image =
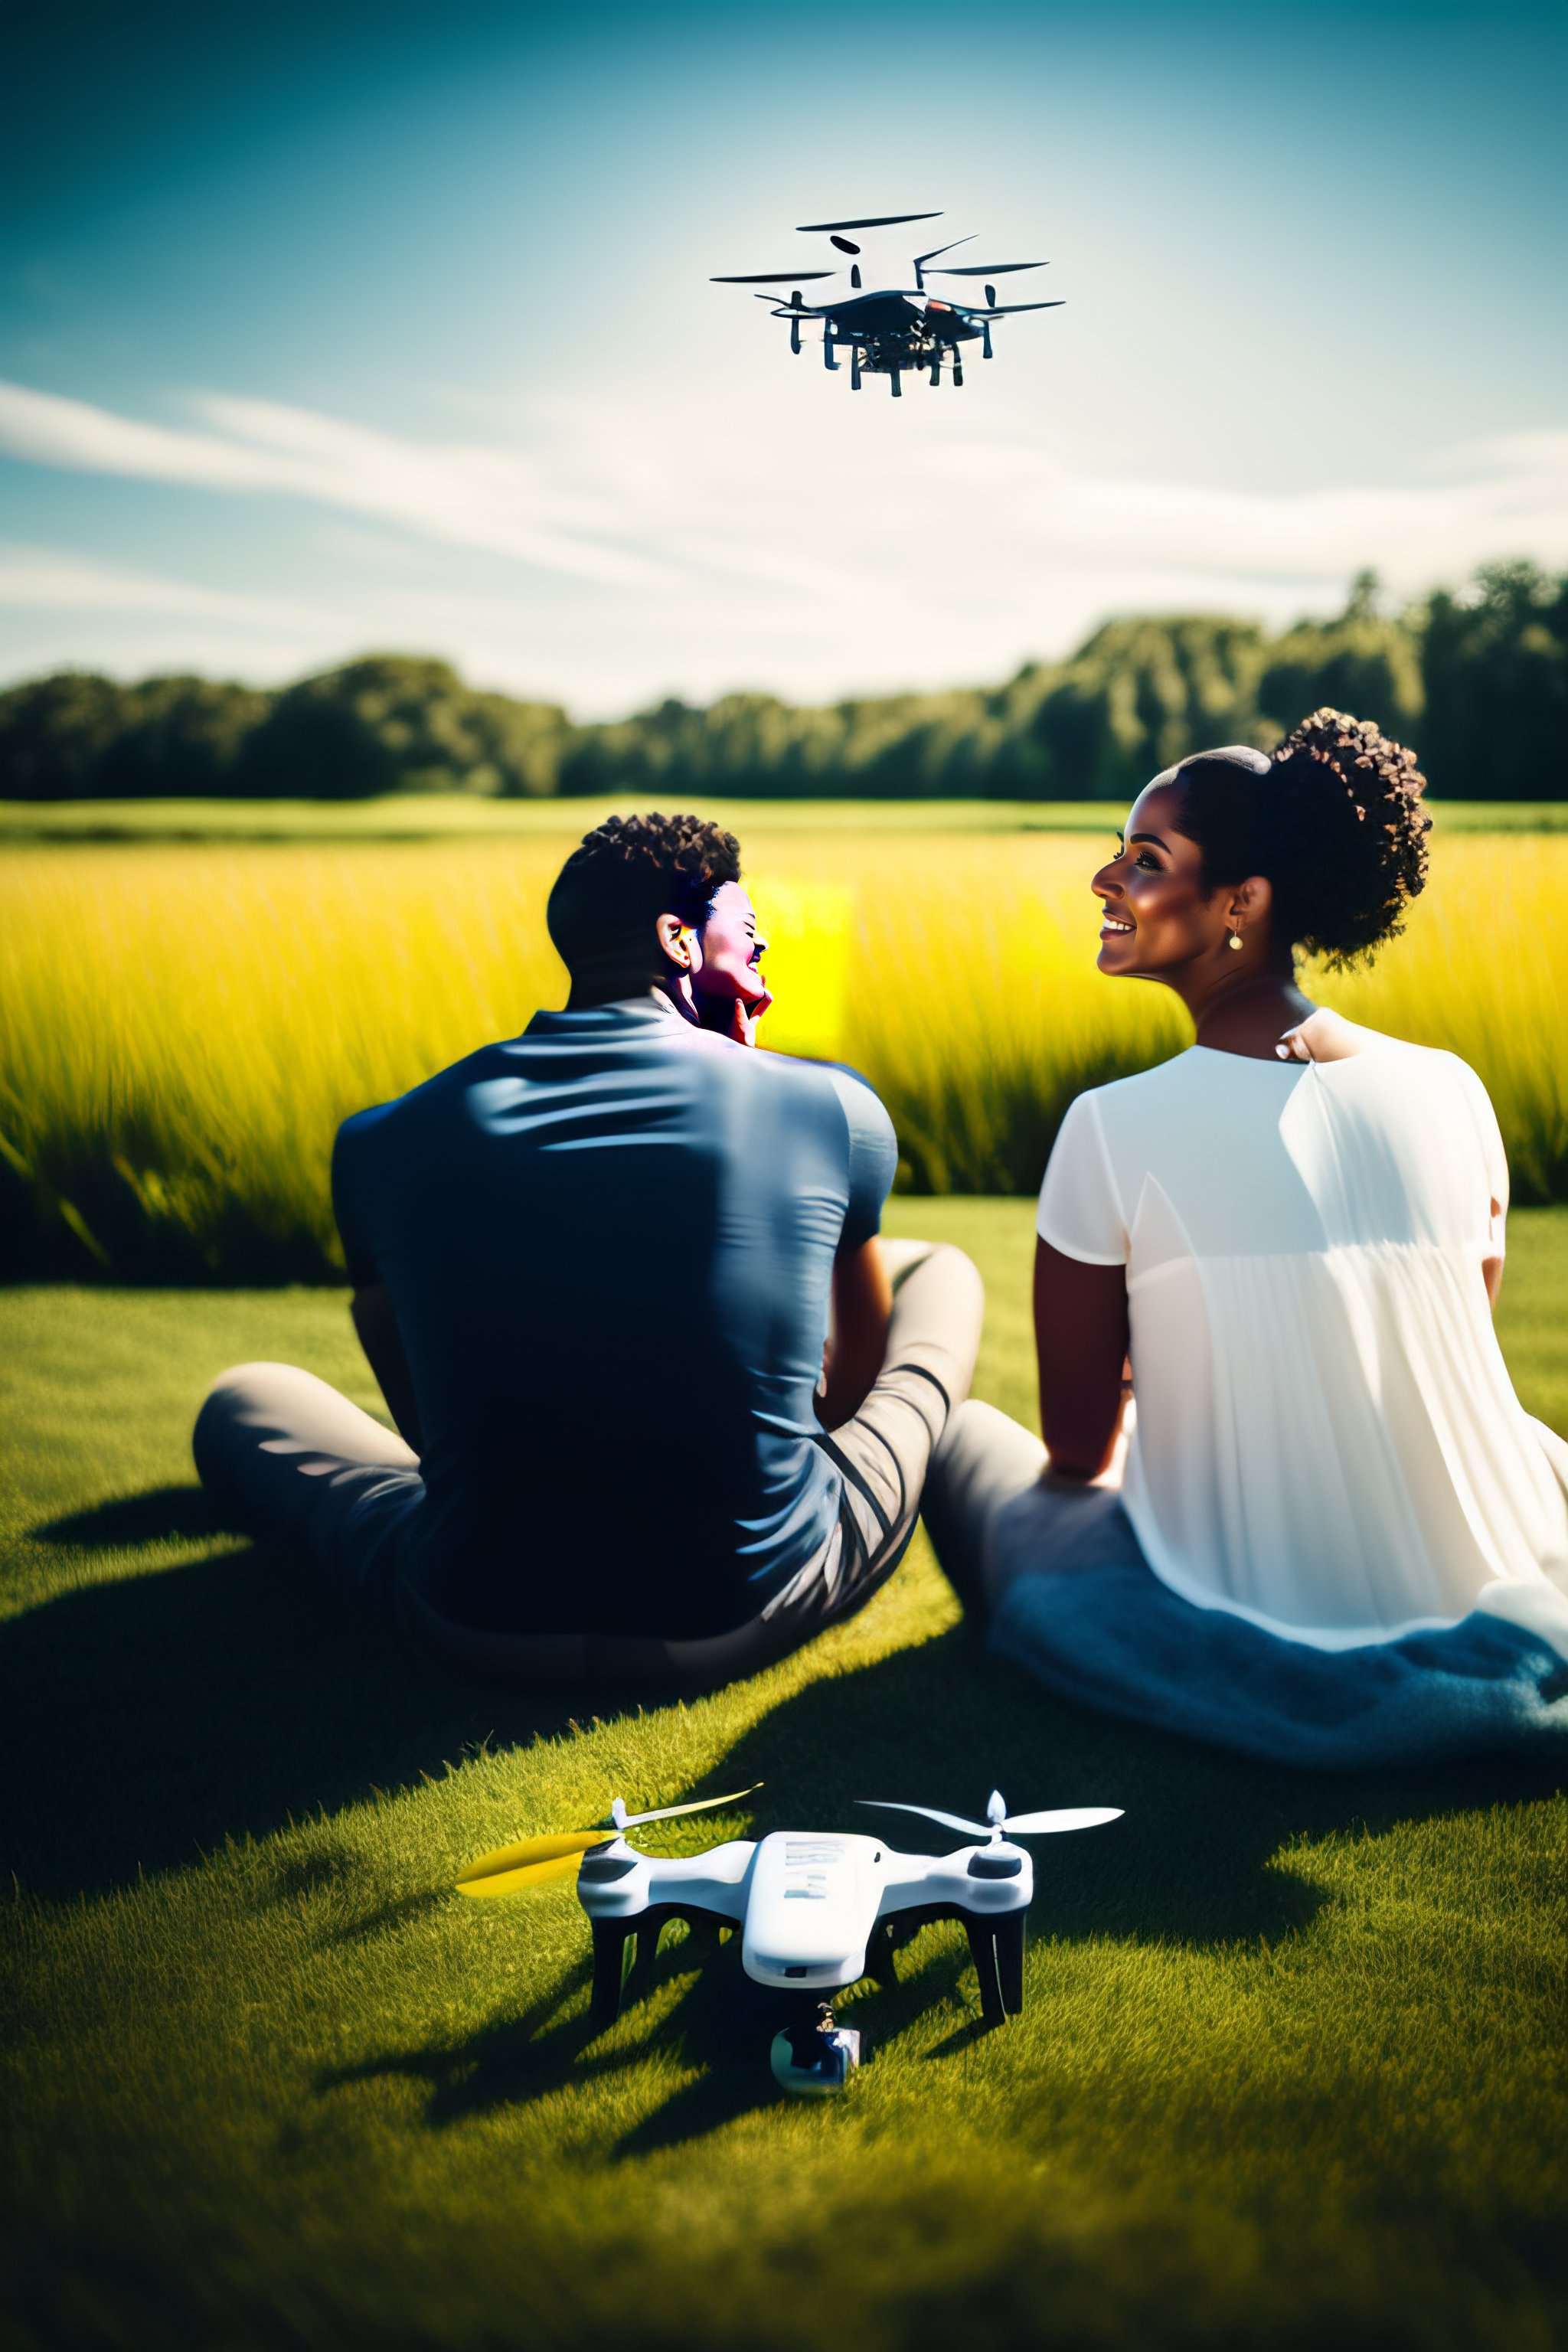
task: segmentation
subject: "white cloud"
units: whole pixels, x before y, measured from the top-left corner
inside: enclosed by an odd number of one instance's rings
[[[419,445],[357,425],[272,403],[214,397],[196,404],[218,429],[206,433],[145,425],[97,407],[11,383],[0,383],[0,450],[39,465],[239,493],[284,495],[392,522],[422,538],[512,558],[543,571],[626,585],[652,583],[663,568],[619,547],[597,545],[565,514],[559,528],[549,520],[555,500],[535,465],[516,451],[461,446]]]
[[[763,685],[796,697],[1000,677],[1025,657],[1062,651],[1108,612],[1226,609],[1276,622],[1336,606],[1352,572],[1373,563],[1397,593],[1461,578],[1480,561],[1519,553],[1568,564],[1568,433],[1531,432],[1456,448],[1396,482],[1331,483],[1285,491],[1119,478],[1072,462],[1042,416],[1000,404],[985,377],[975,393],[911,386],[895,407],[879,386],[858,397],[804,362],[742,403],[718,386],[639,384],[635,395],[554,397],[466,428],[470,438],[421,439],[296,407],[230,396],[196,399],[192,427],[155,425],[17,385],[0,385],[0,450],[45,467],[207,488],[216,496],[301,499],[332,520],[300,530],[299,601],[184,584],[43,550],[10,551],[0,562],[0,602],[51,607],[58,627],[35,626],[19,647],[26,663],[75,656],[123,667],[144,657],[153,616],[159,647],[178,646],[182,626],[203,658],[258,676],[263,657],[300,668],[386,643],[445,652],[481,681],[561,698],[585,713],[622,710],[667,690],[705,698],[736,685]],[[323,604],[318,543],[336,533],[331,604]],[[377,560],[378,538],[418,560]]]
[[[131,568],[43,546],[0,542],[0,606],[77,613],[170,616],[280,629],[310,627],[323,616],[286,600],[259,597],[137,572]]]

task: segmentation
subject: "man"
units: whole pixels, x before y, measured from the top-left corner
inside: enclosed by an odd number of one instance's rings
[[[584,838],[553,886],[546,919],[572,981],[566,1009],[537,1013],[520,1037],[483,1048],[402,1097],[345,1121],[333,1151],[333,1194],[362,1341],[405,1443],[307,1372],[248,1365],[221,1376],[199,1415],[194,1444],[200,1475],[262,1531],[299,1538],[329,1572],[392,1595],[416,1633],[473,1665],[521,1677],[600,1671],[700,1683],[753,1668],[857,1608],[898,1563],[912,1530],[930,1454],[969,1389],[984,1304],[977,1274],[956,1250],[905,1247],[894,1299],[877,1233],[897,1150],[882,1104],[853,1073],[748,1048],[766,986],[734,837],[695,816],[611,818]],[[834,1344],[818,1394],[831,1309]]]

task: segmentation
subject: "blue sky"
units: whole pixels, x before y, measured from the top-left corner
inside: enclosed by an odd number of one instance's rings
[[[1568,9],[1464,6],[815,8],[331,5],[97,11],[62,5],[14,26],[0,301],[0,676],[68,664],[281,678],[381,646],[447,654],[476,680],[600,713],[748,685],[803,697],[998,677],[1121,610],[1331,611],[1363,562],[1408,593],[1517,552],[1568,564],[1568,335],[1561,288]],[[710,286],[710,273],[830,260],[793,225],[850,212],[937,209],[980,258],[1048,258],[1035,289],[1068,307],[1008,322],[963,389],[848,392],[740,289]],[[910,251],[893,236],[867,256],[901,281]]]

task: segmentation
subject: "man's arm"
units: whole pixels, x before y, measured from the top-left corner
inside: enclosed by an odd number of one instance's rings
[[[351,1312],[354,1327],[395,1425],[407,1444],[417,1454],[422,1448],[413,1381],[389,1289],[382,1282],[357,1286],[352,1297]]]
[[[1042,1239],[1037,1242],[1034,1286],[1034,1307],[1042,1433],[1053,1472],[1084,1482],[1099,1477],[1110,1463],[1125,1408],[1123,1381],[1129,1344],[1129,1320],[1124,1266],[1092,1264],[1070,1257]]]
[[[816,1416],[827,1431],[839,1427],[858,1412],[883,1366],[893,1296],[877,1235],[836,1258],[833,1276],[832,1323],[826,1358],[825,1387],[816,1399]]]

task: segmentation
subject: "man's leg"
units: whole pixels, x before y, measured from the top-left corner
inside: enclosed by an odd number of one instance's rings
[[[850,1421],[818,1441],[845,1474],[845,1552],[837,1565],[838,1590],[828,1601],[832,1617],[859,1607],[900,1560],[920,1512],[929,1465],[952,1417],[965,1405],[979,1346],[984,1307],[984,1286],[973,1263],[953,1246],[905,1243],[888,1246],[895,1297],[883,1369],[860,1409]]]
[[[1121,1504],[1121,1487],[1131,1422],[1131,1412],[1109,1469],[1091,1484],[1047,1481],[1047,1451],[1035,1435],[988,1404],[973,1400],[954,1415],[930,1469],[922,1514],[940,1563],[967,1608],[988,1622],[1006,1589],[1016,1578],[1037,1573],[1062,1574],[1125,1561],[1142,1562],[1142,1554]]]
[[[703,1682],[753,1671],[858,1611],[897,1567],[913,1533],[929,1462],[952,1412],[963,1404],[973,1375],[984,1313],[984,1287],[973,1262],[951,1244],[890,1244],[895,1293],[883,1369],[857,1414],[818,1442],[841,1470],[845,1486],[838,1523],[824,1553],[797,1572],[756,1621],[706,1642],[667,1643],[671,1669],[681,1679]]]
[[[298,1544],[331,1576],[360,1592],[387,1586],[399,1530],[425,1496],[417,1458],[401,1439],[320,1379],[293,1366],[254,1362],[220,1374],[202,1407],[193,1434],[193,1450],[200,1480],[219,1503],[258,1536]]]

